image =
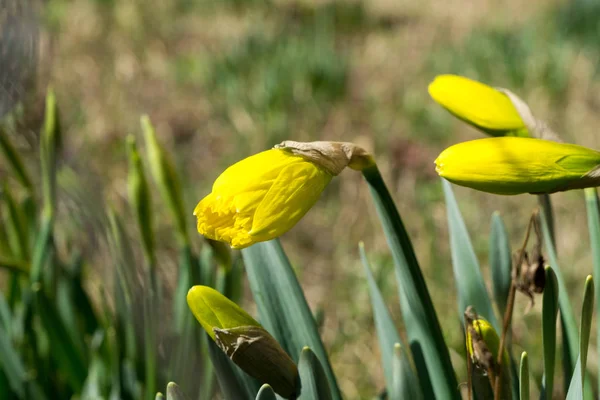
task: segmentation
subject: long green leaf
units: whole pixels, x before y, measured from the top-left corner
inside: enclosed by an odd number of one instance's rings
[[[561,321],[561,325],[563,333],[563,353],[564,351],[563,361],[565,377],[565,384],[571,380],[571,373],[577,361],[578,347],[578,333],[577,324],[571,304],[570,304],[568,296],[565,295],[558,298]],[[547,212],[541,212],[542,231],[545,245],[548,256],[549,262],[557,279],[558,285],[558,292],[566,294],[568,291],[560,269],[553,241],[553,235],[551,231],[550,223],[547,219]]]
[[[365,251],[362,241],[359,245],[360,256],[366,273],[372,305],[375,322],[383,363],[384,375],[386,379],[387,390],[391,398],[401,399],[408,395],[412,395],[413,400],[421,398],[418,378],[415,375],[406,352],[392,318],[381,293],[374,278]],[[393,352],[389,350],[393,348]]]
[[[593,266],[593,272],[594,280],[599,281],[600,279],[600,202],[595,188],[587,188],[585,192],[586,203],[588,219],[588,224],[592,254]],[[597,318],[597,354],[600,359],[600,318]],[[600,310],[600,285],[595,285],[596,310]],[[600,374],[598,374],[597,390],[600,390]]]
[[[529,400],[529,392],[530,388],[529,381],[529,373],[528,356],[526,352],[523,352],[521,356],[520,371],[519,378],[520,384],[520,400]]]
[[[35,292],[37,313],[40,317],[43,326],[48,336],[50,344],[50,353],[66,376],[71,387],[76,391],[80,391],[87,376],[87,369],[88,363],[83,352],[82,346],[69,333],[55,308],[53,302],[41,291]]]
[[[451,363],[449,354],[434,307],[413,249],[412,244],[393,200],[376,166],[371,166],[362,171],[368,184],[389,246],[394,260],[396,277],[398,284],[401,309],[411,350],[424,397],[429,398],[460,399],[456,377]]]
[[[585,392],[587,356],[591,327],[593,314],[594,300],[594,284],[592,276],[588,276],[586,280],[581,315],[581,327],[579,341],[579,354],[567,394],[567,399],[570,400],[589,398]]]
[[[491,231],[489,241],[489,261],[492,278],[492,287],[495,302],[499,309],[500,315],[504,315],[511,282],[511,266],[512,266],[510,241],[502,218],[498,212],[494,212],[492,218]]]
[[[552,398],[556,353],[556,322],[558,311],[559,292],[557,279],[551,267],[546,267],[546,275],[545,286],[543,294],[542,323],[542,340],[544,356],[544,375],[542,385],[541,398]]]
[[[373,276],[364,248],[362,241],[359,245],[360,256],[364,267],[367,279],[377,334],[383,363],[383,367],[388,393],[393,393],[393,363],[394,355],[393,351],[395,343],[400,343],[400,337],[397,331],[392,318]]]
[[[261,323],[278,341],[296,363],[301,350],[306,346],[311,347],[325,369],[334,399],[341,399],[341,393],[339,389],[324,346],[321,340],[311,311],[308,305],[296,276],[278,240],[258,243],[241,251],[243,255],[250,285],[258,310]]]
[[[9,336],[4,328],[0,327],[0,370],[3,371],[10,387],[20,398],[24,398],[24,394],[25,390],[24,385],[26,374],[25,367],[17,351],[12,344]]]
[[[11,167],[17,179],[21,184],[24,187],[31,193],[33,192],[33,186],[32,181],[17,150],[8,139],[5,129],[0,126],[0,150],[3,154],[5,159]]]
[[[489,296],[482,276],[480,267],[476,256],[465,224],[459,209],[450,183],[446,180],[442,180],[442,184],[446,200],[448,219],[450,242],[453,269],[459,300],[459,315],[461,318],[468,306],[474,306],[477,313],[489,321],[497,332],[501,330],[493,310]]]
[[[419,400],[423,398],[418,382],[418,378],[415,374],[405,349],[399,343],[394,344],[392,372],[393,376],[392,389],[389,396],[390,400],[400,400],[404,399]]]
[[[298,369],[301,382],[301,392],[298,398],[300,400],[328,400],[332,399],[331,392],[328,384],[328,380],[322,365],[317,357],[311,349],[306,347],[301,351],[300,360],[298,364]]]

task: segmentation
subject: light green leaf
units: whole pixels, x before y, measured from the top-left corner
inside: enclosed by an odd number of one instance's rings
[[[308,345],[314,352],[323,366],[328,379],[334,400],[341,399],[341,394],[339,389],[324,346],[320,338],[318,330],[311,311],[308,305],[296,276],[278,240],[277,239],[266,242],[260,242],[242,250],[250,285],[258,310],[261,324],[272,334],[296,363],[301,350]]]
[[[404,399],[419,400],[423,398],[418,382],[418,379],[414,371],[407,354],[399,342],[394,345],[392,372],[393,376],[392,383],[392,390],[389,395],[390,400],[400,400]]]
[[[327,377],[322,365],[317,357],[310,348],[306,347],[301,351],[300,360],[298,366],[301,384],[301,392],[298,400],[328,400],[332,399],[331,393],[329,387]]]
[[[262,385],[257,395],[255,400],[276,400],[277,398],[275,393],[272,388],[267,384],[263,384],[265,385]]]
[[[491,270],[492,279],[492,286],[495,303],[497,304],[501,316],[504,315],[511,282],[511,269],[512,265],[510,241],[502,218],[498,212],[494,212],[492,216],[492,224],[489,242],[489,262]]]
[[[470,240],[469,235],[452,190],[451,185],[448,181],[442,180],[443,189],[445,194],[448,217],[451,255],[454,274],[459,300],[459,316],[462,316],[468,306],[473,306],[477,313],[489,321],[497,332],[501,330],[493,310],[473,247]]]
[[[529,400],[529,392],[530,388],[529,381],[529,373],[528,356],[526,352],[523,352],[521,356],[520,371],[520,379],[519,377],[520,385],[520,400]]]

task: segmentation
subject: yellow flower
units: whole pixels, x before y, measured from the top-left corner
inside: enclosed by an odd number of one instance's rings
[[[247,158],[227,168],[214,183],[211,193],[199,202],[194,212],[199,233],[210,239],[227,242],[234,248],[244,248],[257,242],[269,240],[278,237],[292,228],[318,200],[322,192],[334,176],[338,174],[347,166],[361,169],[373,161],[363,150],[349,143],[324,142],[301,143],[288,141],[273,149],[262,152]]]
[[[440,176],[456,184],[487,192],[506,195],[525,193],[547,193],[596,186],[600,186],[600,152],[577,145],[560,143],[540,139],[509,137],[499,137],[475,140],[456,144],[443,151],[435,161],[437,171]]]
[[[455,75],[439,75],[428,87],[431,97],[455,116],[483,131],[493,136],[502,136],[506,135],[517,136],[529,136],[526,125],[507,94],[477,81]]]

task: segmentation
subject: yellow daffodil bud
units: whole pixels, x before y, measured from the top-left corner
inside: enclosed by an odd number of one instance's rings
[[[262,382],[271,385],[274,391],[287,398],[295,396],[298,391],[298,371],[294,362],[273,337],[257,322],[240,307],[217,291],[207,286],[194,286],[189,291],[187,297],[188,304],[195,317],[221,350],[236,364],[247,373]]]
[[[559,137],[542,121],[534,117],[528,105],[515,94],[504,88],[494,88],[474,80],[455,75],[440,75],[435,78],[428,88],[431,97],[437,102],[458,118],[493,136],[509,136],[532,137],[557,141],[561,141]]]
[[[492,387],[495,381],[500,375],[500,370],[498,366],[498,355],[500,344],[500,337],[489,322],[475,313],[473,307],[469,306],[465,312],[466,347],[469,362],[475,367],[473,384],[476,390],[482,390],[480,377],[487,376]],[[503,353],[501,371],[502,376],[501,381],[502,399],[511,399],[510,371],[509,368],[510,363],[508,353],[504,348]]]
[[[525,125],[509,97],[500,91],[477,81],[460,76],[452,75],[439,75],[428,87],[429,93],[433,99],[457,117],[474,126],[493,135],[503,135],[508,131],[527,135]]]
[[[326,142],[303,143],[286,141],[272,149],[257,154],[240,161],[226,169],[215,182],[211,193],[199,202],[194,212],[199,233],[210,239],[227,242],[233,248],[244,248],[257,242],[269,240],[278,237],[293,227],[316,202],[331,179],[346,167],[361,169],[374,163],[372,159],[363,149],[350,143]]]
[[[512,195],[524,193],[548,193],[596,186],[600,186],[600,152],[580,146],[539,139],[510,137],[499,137],[474,140],[453,145],[442,152],[435,161],[436,170],[440,176],[453,183],[486,192],[505,195]]]

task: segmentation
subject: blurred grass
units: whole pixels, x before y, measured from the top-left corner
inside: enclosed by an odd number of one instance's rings
[[[425,87],[438,73],[457,73],[516,91],[567,140],[600,149],[598,81],[600,8],[594,0],[524,2],[511,0],[504,6],[490,0],[475,5],[463,0],[441,3],[430,0],[417,4],[387,0],[359,1],[276,0],[267,2],[252,0],[154,2],[106,0],[49,0],[43,14],[47,25],[42,36],[41,83],[52,82],[63,113],[66,139],[62,171],[58,224],[69,225],[69,232],[85,229],[93,232],[106,222],[89,208],[105,197],[123,212],[125,205],[126,156],[122,143],[127,133],[138,132],[139,115],[148,113],[167,147],[174,152],[185,190],[186,204],[193,204],[208,192],[212,180],[226,165],[285,139],[355,141],[373,150],[404,218],[437,309],[454,308],[455,297],[447,289],[453,280],[442,191],[431,161],[449,143],[479,137],[478,133],[457,121],[430,100]],[[393,266],[366,190],[359,175],[347,171],[329,187],[322,200],[283,241],[292,262],[301,266],[299,273],[313,309],[322,305],[325,315],[323,333],[341,389],[348,398],[372,396],[374,386],[384,387],[378,354],[371,349],[375,334],[355,243],[363,239],[370,252],[375,278],[399,322],[395,285],[385,280]],[[517,244],[536,201],[531,197],[501,198],[456,188],[455,193],[469,231],[474,232],[473,245],[489,287],[487,244],[491,212],[500,210],[513,245]],[[581,302],[579,283],[591,270],[591,256],[586,238],[582,192],[554,195],[558,226],[558,249],[569,288],[573,290],[573,305]],[[156,257],[169,294],[176,285],[173,269],[177,255],[177,243],[163,203],[155,201],[156,242],[163,244]],[[527,316],[522,315],[528,300],[518,299],[514,341],[528,350],[531,360],[541,360],[542,348],[540,338],[529,334],[528,327],[540,325],[541,299]],[[453,312],[439,314],[447,342],[463,355],[461,325]],[[85,248],[97,261],[89,274],[95,277],[111,276],[102,262],[108,257],[91,236]],[[30,151],[36,138],[13,138],[21,151]],[[40,118],[30,111],[24,124],[35,131]],[[531,362],[530,373],[539,380],[541,365]],[[589,365],[597,371],[596,352],[590,351]],[[5,178],[9,173],[2,163],[0,177]],[[194,247],[201,240],[192,234]],[[76,216],[65,222],[64,215]]]

